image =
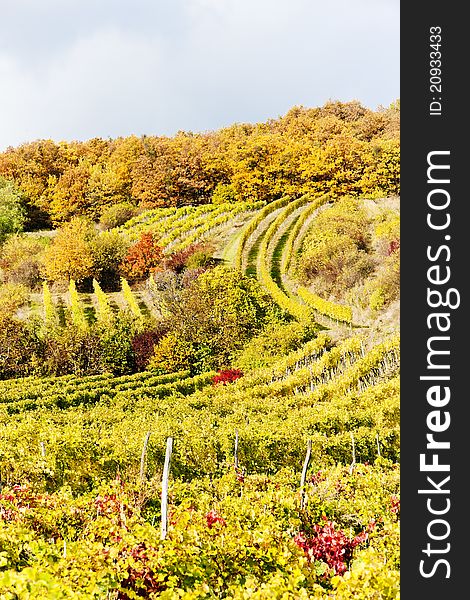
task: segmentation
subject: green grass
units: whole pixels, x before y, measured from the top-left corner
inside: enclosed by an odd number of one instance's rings
[[[299,214],[292,222],[286,230],[281,236],[278,241],[273,251],[271,259],[271,275],[273,279],[280,289],[286,293],[286,294],[290,295],[289,291],[284,284],[281,274],[280,268],[283,252],[285,246],[290,233],[300,215]]]

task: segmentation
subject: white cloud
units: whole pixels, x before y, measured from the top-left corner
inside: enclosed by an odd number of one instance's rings
[[[0,95],[0,113],[6,117],[1,141],[4,145],[11,140],[15,143],[41,137],[60,139],[115,135],[120,129],[124,135],[136,130],[145,131],[150,104],[153,111],[166,102],[161,73],[161,52],[157,41],[136,38],[115,30],[105,30],[79,41],[64,52],[45,64],[43,69],[25,70],[12,60],[4,59],[0,62],[0,78],[8,83],[9,93]]]
[[[397,1],[339,0],[329,3],[300,0],[158,0],[45,1],[21,0],[7,9],[7,18],[0,23],[0,78],[3,92],[0,96],[0,111],[3,123],[0,133],[0,148],[41,137],[57,139],[83,139],[131,134],[171,134],[180,129],[198,130],[211,129],[237,121],[255,121],[278,116],[295,104],[318,105],[330,98],[346,100],[356,98],[373,107],[391,102],[398,96],[399,74],[399,5]]]

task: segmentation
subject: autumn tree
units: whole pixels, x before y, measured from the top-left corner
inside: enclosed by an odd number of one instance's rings
[[[126,278],[132,280],[141,280],[147,278],[152,271],[159,268],[163,255],[162,248],[158,245],[158,241],[152,232],[143,232],[138,241],[129,248],[121,264],[121,270]]]
[[[103,207],[110,206],[116,203],[122,203],[128,200],[127,182],[122,179],[116,166],[110,163],[91,165],[86,193],[88,209],[88,214],[96,219],[102,213]]]
[[[22,195],[12,183],[0,177],[0,244],[4,242],[8,235],[22,231],[26,218]]]
[[[119,285],[120,269],[122,261],[124,260],[130,244],[126,236],[115,231],[106,231],[96,235],[92,236],[89,243],[91,252],[93,259],[93,263],[91,271],[94,278],[98,280],[105,290],[118,289]]]
[[[51,192],[50,213],[54,223],[60,223],[66,221],[75,215],[80,215],[87,214],[87,205],[86,194],[91,167],[89,161],[81,161],[78,165],[68,168],[54,184],[53,190]]]
[[[72,279],[79,281],[91,276],[94,263],[91,241],[95,239],[96,233],[91,223],[83,219],[77,217],[60,227],[52,243],[45,249],[42,268],[43,275],[50,281],[68,281]]]
[[[348,194],[376,197],[399,194],[399,103],[372,112],[357,101],[343,102],[334,101],[315,108],[294,107],[283,117],[256,124],[237,124],[212,132],[201,133],[179,132],[174,137],[134,136],[112,140],[93,139],[83,142],[56,142],[43,140],[12,148],[0,154],[0,175],[14,181],[25,197],[28,208],[36,211],[28,226],[32,225],[33,220],[44,223],[48,217],[57,224],[79,214],[97,220],[105,207],[124,202],[142,208],[204,204],[212,201],[241,201],[249,198],[270,201],[285,194],[328,193],[337,196]]]
[[[24,196],[28,213],[29,227],[50,225],[50,218],[49,203],[45,194],[51,178],[57,180],[62,171],[62,165],[60,159],[60,146],[51,140],[40,140],[20,145],[18,148],[8,148],[4,153],[0,154],[0,174],[15,182],[15,184]]]
[[[177,366],[181,368],[189,366],[194,373],[230,364],[232,354],[238,349],[276,315],[276,308],[256,281],[224,266],[218,266],[199,275],[188,288],[184,289],[174,304],[169,304],[170,315],[167,322],[170,332],[155,346],[155,355],[151,365],[156,366],[159,360],[168,368]]]

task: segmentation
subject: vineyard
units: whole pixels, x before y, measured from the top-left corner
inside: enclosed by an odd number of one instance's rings
[[[366,584],[389,598],[398,591],[398,497],[399,419],[398,338],[368,348],[364,339],[351,337],[337,346],[324,333],[267,368],[257,369],[227,385],[214,385],[214,372],[190,377],[187,372],[156,376],[151,371],[116,378],[110,375],[14,380],[1,383],[1,478],[4,488],[0,497],[3,520],[2,544],[5,570],[0,579],[1,590],[13,589],[21,597],[133,597],[126,587],[156,595],[173,589],[171,597],[241,597],[251,588],[255,597],[278,597],[280,591],[292,597],[322,597],[328,593],[337,598],[349,598]],[[159,539],[160,513],[159,487],[168,435],[175,439],[171,465],[168,535],[164,541]],[[308,441],[312,457],[304,487],[305,505],[302,509],[299,476]],[[42,575],[46,559],[49,566],[46,578]],[[351,577],[341,577],[351,565]],[[321,532],[321,544],[313,532]]]
[[[260,202],[249,203],[241,202],[234,204],[210,204],[197,207],[188,206],[179,208],[167,208],[145,211],[142,215],[132,218],[117,230],[126,232],[131,239],[136,239],[143,232],[150,232],[158,234],[161,244],[168,251],[181,250],[200,240],[210,232],[234,219],[239,215],[258,209],[264,204]]]
[[[230,198],[229,184],[220,185],[212,203],[151,206],[138,211],[119,208],[127,217],[106,227],[74,217],[45,238],[38,234],[10,234],[0,250],[0,598],[5,600],[258,599],[399,599],[400,457],[400,340],[398,332],[399,212],[398,197],[361,197],[309,189],[260,200],[248,195],[248,201]]]

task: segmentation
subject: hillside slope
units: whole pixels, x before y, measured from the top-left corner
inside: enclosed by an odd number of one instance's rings
[[[208,205],[200,208],[158,209],[143,213],[115,231],[136,241],[151,233],[162,245],[158,266],[148,277],[106,294],[95,279],[91,293],[45,285],[18,319],[5,319],[2,366],[11,369],[13,358],[23,370],[0,382],[0,549],[2,560],[0,592],[23,598],[185,598],[396,598],[399,592],[399,324],[394,274],[399,250],[395,227],[400,213],[397,199],[353,200],[306,194],[267,205]],[[323,276],[347,257],[353,275],[345,286]],[[168,511],[162,478],[170,438]],[[13,341],[13,333],[25,343],[19,348]],[[320,270],[315,267],[318,255],[324,261]]]

